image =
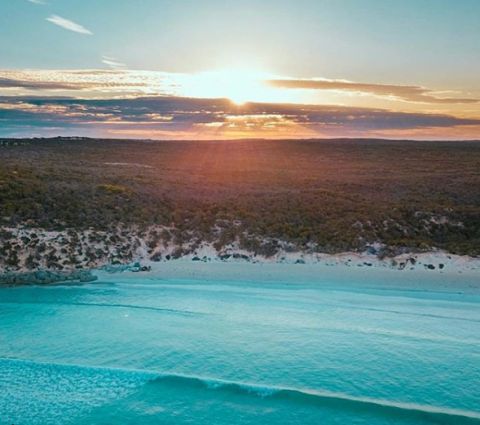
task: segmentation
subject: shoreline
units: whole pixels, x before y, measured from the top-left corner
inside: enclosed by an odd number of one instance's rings
[[[0,272],[0,286],[39,285],[70,283],[85,283],[97,281],[111,281],[135,278],[170,280],[222,280],[243,282],[256,281],[286,283],[294,281],[307,282],[329,280],[334,281],[345,277],[367,282],[379,276],[396,281],[408,282],[424,288],[424,282],[432,280],[432,285],[438,287],[445,285],[459,289],[480,289],[480,258],[454,255],[439,251],[434,252],[402,254],[396,257],[380,259],[374,254],[348,252],[335,255],[327,254],[281,253],[271,258],[267,258],[237,253],[226,258],[208,248],[176,259],[154,261],[139,257],[127,264],[106,264],[95,267],[60,271],[40,269],[33,270],[4,271]]]
[[[355,254],[346,254],[339,256],[329,256],[330,261],[297,263],[291,262],[228,260],[215,259],[204,261],[193,261],[189,258],[158,262],[147,261],[141,264],[151,269],[147,271],[136,271],[111,268],[98,269],[94,271],[100,282],[124,282],[141,279],[148,281],[173,281],[183,283],[201,281],[222,281],[241,284],[256,282],[279,284],[306,283],[331,284],[340,289],[351,284],[370,285],[381,281],[392,289],[403,287],[413,290],[422,289],[456,291],[480,292],[480,259],[459,257],[452,257],[451,262],[443,270],[437,269],[433,270],[426,268],[421,260],[417,262],[416,267],[401,269],[389,266],[387,261],[378,260],[370,266],[363,266],[362,263],[366,257]],[[431,253],[422,255],[429,260],[445,261],[446,254]],[[356,257],[357,263],[351,258]]]
[[[266,250],[246,246],[238,237],[232,242],[222,243],[221,235],[217,233],[213,240],[202,240],[198,235],[184,234],[180,240],[173,237],[174,228],[157,225],[143,228],[136,226],[121,226],[102,231],[91,229],[85,230],[65,229],[61,231],[48,231],[41,228],[20,226],[0,228],[0,241],[3,245],[0,261],[0,273],[11,272],[25,272],[43,270],[55,271],[90,270],[110,265],[119,266],[136,262],[165,262],[182,259],[201,262],[210,261],[284,263],[304,264],[309,263],[320,263],[328,265],[337,265],[342,264],[361,267],[382,267],[406,270],[424,268],[433,271],[444,271],[452,268],[461,272],[468,269],[480,270],[480,257],[452,254],[437,247],[421,249],[407,246],[391,246],[378,241],[365,242],[362,248],[347,248],[343,251],[330,251],[313,243],[301,248],[285,240],[264,238],[260,243],[271,248]]]

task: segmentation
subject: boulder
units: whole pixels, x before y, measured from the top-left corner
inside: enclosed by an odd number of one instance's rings
[[[40,270],[33,272],[12,272],[0,274],[0,284],[13,285],[26,285],[30,284],[35,285],[42,285],[72,281],[87,282],[91,282],[99,279],[89,270],[59,271]]]
[[[93,275],[91,271],[81,271],[79,274],[79,278],[78,276],[79,281],[83,283],[96,281],[98,278],[97,276]]]

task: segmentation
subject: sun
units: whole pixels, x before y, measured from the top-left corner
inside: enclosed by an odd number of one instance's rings
[[[248,102],[255,101],[266,101],[265,97],[265,93],[268,88],[264,82],[270,77],[265,73],[253,70],[239,69],[224,69],[222,70],[209,71],[191,75],[183,84],[183,89],[184,95],[199,98],[226,98],[236,105],[242,105]]]
[[[245,67],[243,68],[227,68],[201,72],[192,74],[184,74],[178,75],[175,79],[176,95],[193,98],[224,99],[228,99],[234,104],[240,106],[244,105],[249,102],[266,103],[308,103],[304,93],[298,93],[298,91],[285,89],[273,86],[270,82],[281,77],[275,74],[250,68]]]

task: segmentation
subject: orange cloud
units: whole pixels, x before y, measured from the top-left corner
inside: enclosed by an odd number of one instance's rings
[[[51,136],[68,134],[98,136],[108,133],[134,137],[169,138],[253,138],[257,137],[280,138],[351,137],[433,138],[440,139],[480,139],[480,119],[462,118],[444,114],[410,113],[373,108],[360,108],[326,105],[304,105],[269,103],[249,103],[239,106],[225,99],[205,99],[161,96],[127,99],[85,99],[0,96],[0,137],[42,135]]]
[[[408,102],[430,103],[441,104],[456,104],[479,103],[480,99],[470,98],[440,97],[435,96],[435,91],[419,86],[394,85],[386,84],[360,83],[341,80],[311,79],[274,79],[267,82],[276,88],[295,89],[320,90],[331,90],[367,94],[385,97],[391,97]]]

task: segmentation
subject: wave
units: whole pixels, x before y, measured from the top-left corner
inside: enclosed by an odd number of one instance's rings
[[[326,407],[352,410],[358,412],[377,414],[412,419],[429,419],[436,423],[475,424],[480,423],[480,412],[442,407],[417,404],[364,397],[359,397],[346,394],[320,390],[302,389],[289,387],[267,386],[193,376],[173,374],[166,374],[156,378],[151,383],[160,383],[180,387],[194,387],[238,395],[248,395],[262,398],[270,398],[276,400],[311,404]]]
[[[339,410],[349,410],[357,414],[367,414],[420,422],[424,421],[440,424],[450,424],[454,423],[459,425],[480,424],[480,412],[468,410],[412,403],[358,396],[324,390],[298,388],[285,386],[263,385],[198,376],[159,372],[147,370],[90,366],[41,362],[12,358],[0,357],[0,364],[4,362],[31,367],[60,368],[66,371],[70,369],[76,371],[82,370],[86,373],[101,373],[125,375],[138,378],[138,386],[164,386],[184,392],[189,391],[209,391],[221,393],[221,398],[232,396],[254,397],[263,400],[267,399],[284,403],[303,404]]]
[[[0,304],[27,305],[25,304],[40,305],[47,305],[70,306],[102,307],[113,308],[121,308],[132,309],[147,310],[159,312],[179,314],[188,315],[203,315],[207,313],[205,313],[186,310],[182,310],[165,308],[150,306],[136,305],[132,304],[110,303],[102,303],[74,302],[19,302],[1,301]]]
[[[480,320],[465,317],[451,316],[427,313],[419,313],[407,311],[394,310],[378,308],[362,307],[347,305],[340,307],[347,309],[352,309],[356,310],[378,312],[387,313],[405,316],[424,317],[437,319],[463,321],[475,323],[480,323]]]

